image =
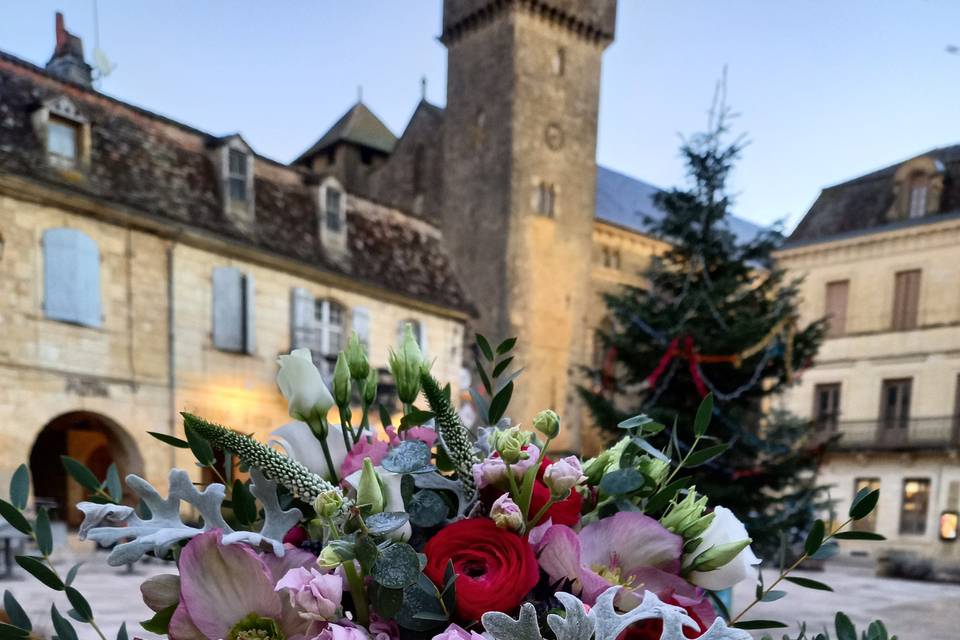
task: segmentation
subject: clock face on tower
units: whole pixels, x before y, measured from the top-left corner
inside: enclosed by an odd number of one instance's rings
[[[564,141],[564,135],[562,130],[558,124],[554,123],[550,123],[546,126],[545,133],[545,140],[548,147],[552,150],[556,151],[562,148]]]

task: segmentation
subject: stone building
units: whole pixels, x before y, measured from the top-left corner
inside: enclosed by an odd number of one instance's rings
[[[960,559],[960,544],[956,540],[956,515],[960,507],[960,283],[960,145],[935,150],[823,190],[778,256],[782,266],[805,278],[802,287],[804,321],[830,316],[829,333],[813,367],[802,374],[802,382],[784,396],[785,407],[799,415],[809,416],[822,437],[840,434],[839,442],[826,461],[821,480],[833,485],[832,497],[845,505],[862,486],[881,489],[881,499],[876,513],[856,526],[885,535],[889,542],[879,547],[850,545],[858,555],[887,547],[911,550],[943,558]]]
[[[289,420],[284,401],[275,387],[276,356],[298,346],[312,347],[320,365],[327,368],[352,329],[367,343],[373,364],[382,368],[404,322],[413,323],[439,377],[459,384],[465,323],[473,310],[454,273],[438,227],[425,219],[344,190],[346,175],[278,163],[255,153],[240,135],[214,136],[92,90],[80,40],[66,31],[58,15],[56,52],[45,69],[0,52],[0,487],[20,462],[31,461],[36,497],[53,502],[71,521],[79,487],[65,479],[58,457],[67,454],[84,462],[101,477],[113,461],[123,472],[137,472],[162,485],[171,464],[191,469],[189,460],[149,436],[148,431],[182,435],[178,412],[185,409],[265,439],[271,429]]]

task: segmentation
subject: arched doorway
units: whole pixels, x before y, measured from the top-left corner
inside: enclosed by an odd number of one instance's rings
[[[83,463],[100,479],[104,478],[110,465],[116,463],[121,479],[129,473],[143,474],[142,459],[134,441],[116,422],[100,414],[84,411],[77,411],[60,415],[49,422],[38,435],[30,454],[30,462],[35,500],[51,507],[51,517],[73,526],[79,525],[83,515],[73,506],[85,497],[85,490],[69,477],[63,467],[60,457],[65,454]]]

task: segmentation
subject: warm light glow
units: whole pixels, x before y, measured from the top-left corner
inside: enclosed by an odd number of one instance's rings
[[[958,537],[958,529],[960,529],[960,515],[956,512],[942,512],[940,519],[940,539],[946,541],[955,541]]]

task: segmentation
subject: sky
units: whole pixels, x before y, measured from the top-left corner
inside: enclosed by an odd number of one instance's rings
[[[616,40],[605,53],[601,90],[598,163],[666,188],[685,184],[686,175],[678,150],[682,137],[703,130],[716,81],[726,65],[728,102],[739,115],[732,125],[750,141],[731,178],[736,214],[764,225],[783,219],[790,229],[811,205],[821,188],[937,147],[960,142],[960,55],[947,53],[948,45],[960,45],[960,2],[939,0],[619,0]],[[117,69],[98,85],[105,93],[216,134],[239,132],[261,155],[291,162],[361,96],[395,133],[401,133],[420,96],[420,78],[426,77],[428,100],[444,105],[446,52],[438,40],[442,0],[328,0],[311,2],[236,0],[99,0],[99,43]],[[52,53],[54,12],[64,11],[68,29],[82,37],[89,58],[95,42],[94,0],[0,0],[0,49],[42,65]]]

